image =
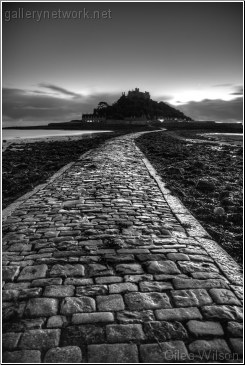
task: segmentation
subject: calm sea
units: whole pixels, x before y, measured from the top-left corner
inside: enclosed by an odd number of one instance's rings
[[[79,131],[77,130],[44,130],[46,129],[40,130],[31,130],[25,129],[27,130],[13,129],[3,129],[2,132],[2,140],[18,139],[35,138],[41,138],[59,136],[67,136],[82,135],[86,135],[86,137],[95,133],[100,133],[111,132],[107,130],[92,130],[94,131],[88,130]]]
[[[223,143],[223,142],[232,144],[232,145],[236,144],[234,145],[242,146],[243,144],[243,133],[204,133],[200,135],[207,138],[210,137],[215,140],[219,142],[219,141]]]

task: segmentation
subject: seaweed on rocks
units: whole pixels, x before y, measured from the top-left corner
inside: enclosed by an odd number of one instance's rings
[[[242,147],[238,146],[205,143],[192,143],[179,135],[183,135],[183,131],[179,134],[177,130],[175,133],[159,132],[141,135],[136,141],[137,144],[148,158],[173,194],[179,197],[183,203],[203,226],[215,241],[217,241],[237,262],[242,263],[243,239],[243,159]],[[195,139],[195,133],[185,131],[185,137]]]
[[[97,135],[88,139],[61,141],[51,141],[53,142],[42,141],[33,143],[19,144],[13,143],[3,152],[2,157],[2,207],[3,209],[20,197],[31,190],[36,186],[43,183],[62,167],[71,162],[75,161],[84,153],[93,148],[97,147],[106,140],[130,132],[122,131]]]

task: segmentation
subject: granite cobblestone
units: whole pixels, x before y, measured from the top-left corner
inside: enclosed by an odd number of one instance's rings
[[[231,358],[235,354],[242,359],[242,299],[240,282],[228,275],[232,270],[223,270],[215,255],[208,250],[206,233],[175,197],[165,188],[160,188],[142,153],[135,147],[134,138],[141,133],[116,138],[91,151],[79,159],[62,174],[19,205],[3,222],[3,229],[6,233],[3,237],[3,285],[2,304],[3,336],[3,362],[17,363],[34,362],[57,363],[61,362],[72,363],[80,362],[103,363],[186,362],[198,358],[201,350],[209,352],[208,362],[223,354]],[[192,228],[185,229],[187,220]]]

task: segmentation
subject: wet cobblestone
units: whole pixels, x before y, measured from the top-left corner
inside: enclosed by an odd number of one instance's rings
[[[232,271],[227,267],[223,258],[219,259],[215,243],[208,238],[206,232],[182,205],[167,189],[161,189],[148,168],[144,156],[135,146],[134,139],[138,134],[116,138],[83,156],[61,175],[19,205],[3,222],[3,286],[3,361],[12,363],[39,362],[113,362],[135,363],[140,362],[186,362],[199,356],[201,351],[207,351],[210,357],[207,361],[218,361],[221,355],[230,362],[242,356],[242,313],[241,278],[237,273],[236,265],[232,261]],[[229,276],[235,269],[235,277]]]

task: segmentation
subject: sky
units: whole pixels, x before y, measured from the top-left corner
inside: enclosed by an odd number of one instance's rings
[[[243,2],[173,3],[155,2],[135,3],[47,2],[16,3],[4,2],[2,12],[2,98],[3,126],[28,125],[36,125],[80,119],[82,113],[91,113],[100,101],[115,102],[121,93],[138,87],[143,91],[149,91],[154,100],[167,102],[196,120],[243,121]]]

